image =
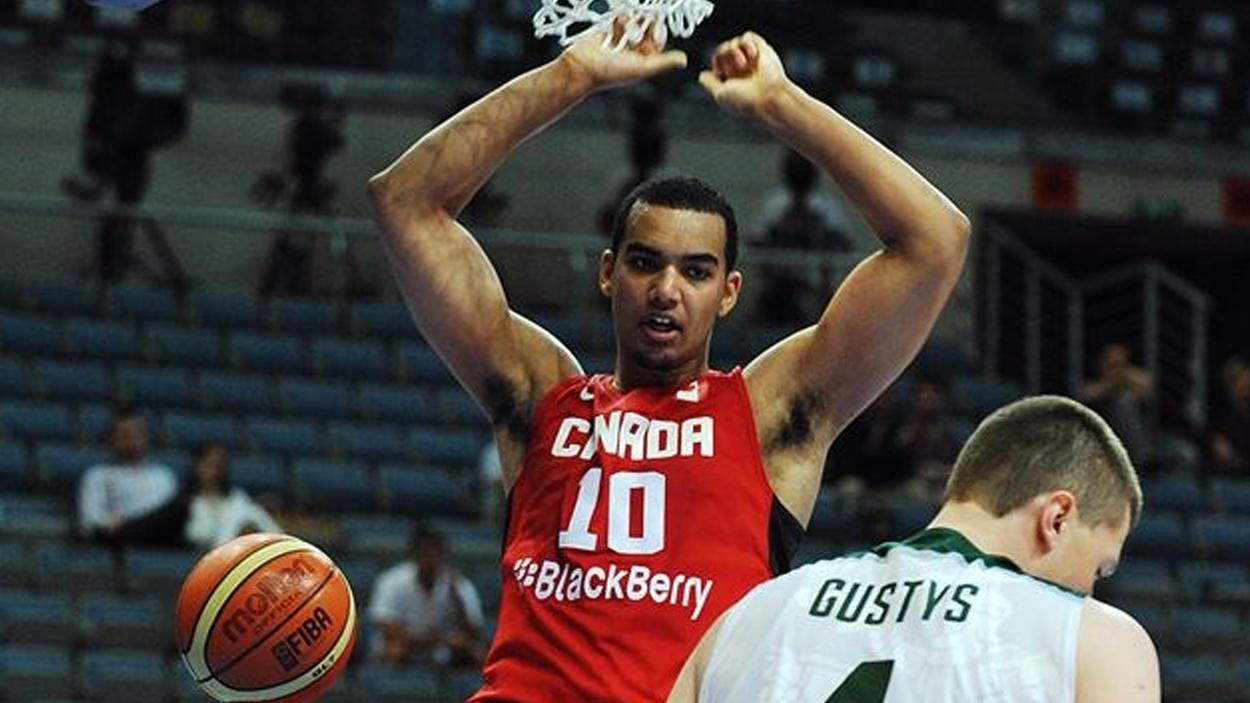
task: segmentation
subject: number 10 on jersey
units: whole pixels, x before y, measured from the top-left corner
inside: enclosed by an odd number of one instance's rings
[[[611,475],[608,481],[607,548],[619,554],[634,555],[646,555],[658,553],[664,549],[665,528],[666,476],[657,472],[619,472]],[[597,467],[587,470],[580,480],[577,497],[567,528],[561,530],[558,535],[558,546],[562,549],[593,551],[599,550],[599,536],[591,531],[591,522],[598,506],[603,475],[603,469]],[[641,535],[632,534],[634,495],[636,491],[641,491],[642,523]]]

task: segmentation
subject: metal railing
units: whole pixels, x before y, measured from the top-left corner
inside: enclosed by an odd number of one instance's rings
[[[1210,300],[1199,288],[1154,261],[1137,261],[1083,280],[1068,275],[1021,242],[1000,223],[986,222],[978,248],[978,339],[986,372],[1020,382],[1029,393],[1058,392],[1078,396],[1101,346],[1116,341],[1139,349],[1141,366],[1155,377],[1157,398],[1151,409],[1173,408],[1196,425],[1205,423],[1207,402],[1207,340]]]

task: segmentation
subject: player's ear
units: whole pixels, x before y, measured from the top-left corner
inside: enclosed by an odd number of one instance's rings
[[[615,262],[615,253],[609,249],[605,249],[601,255],[598,279],[598,286],[601,294],[607,297],[611,297],[612,285],[612,279],[611,277]]]
[[[1070,492],[1063,489],[1046,494],[1042,499],[1042,504],[1038,519],[1038,536],[1044,551],[1048,553],[1057,547],[1059,543],[1071,528],[1071,523],[1076,519],[1076,497]]]
[[[740,271],[734,270],[729,273],[726,279],[718,312],[718,317],[722,318],[728,315],[731,310],[735,307],[739,297],[743,280],[743,276]]]

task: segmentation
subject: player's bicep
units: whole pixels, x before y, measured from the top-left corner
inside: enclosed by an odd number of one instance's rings
[[[822,409],[832,425],[839,428],[854,417],[898,377],[923,345],[957,280],[961,267],[962,257],[939,257],[927,262],[892,251],[880,251],[869,257],[849,274],[830,301],[817,324],[783,342],[760,361],[772,366],[767,372],[781,385],[790,385],[790,394],[809,393],[822,400]]]
[[[559,342],[509,310],[503,287],[485,252],[467,231],[442,209],[414,207],[406,210],[393,205],[378,205],[378,220],[384,231],[384,239],[399,285],[417,328],[494,423],[501,422],[500,415],[531,402],[564,375],[576,372],[577,366],[570,353]],[[514,422],[516,418],[508,416],[501,421]]]
[[[1091,599],[1087,603],[1082,619],[1078,643],[1077,666],[1077,703],[1157,703],[1161,700],[1159,667],[1156,649],[1147,632],[1131,617],[1116,609]]]

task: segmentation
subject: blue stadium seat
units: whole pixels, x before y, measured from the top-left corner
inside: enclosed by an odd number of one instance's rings
[[[1202,488],[1194,476],[1182,473],[1176,473],[1165,476],[1143,480],[1143,494],[1149,497],[1152,508],[1190,512],[1196,511],[1205,507],[1206,497]]]
[[[0,589],[9,589],[24,588],[29,585],[32,578],[28,564],[28,556],[24,545],[20,542],[7,540],[0,541]],[[3,590],[0,590],[0,640],[4,639],[5,627],[3,623]],[[0,505],[0,521],[6,520],[6,516],[2,505]]]
[[[229,293],[198,290],[191,294],[189,299],[191,315],[199,324],[222,328],[258,327],[261,322],[260,308],[255,298],[248,296]]]
[[[75,692],[76,687],[73,680],[73,669],[69,652],[66,648],[43,645],[22,645],[0,645],[0,699],[11,701],[32,701],[40,698],[69,697]]]
[[[300,338],[292,335],[244,331],[232,333],[228,338],[226,345],[230,358],[240,367],[251,370],[292,373],[303,369],[304,346]]]
[[[328,429],[331,442],[336,451],[343,456],[374,460],[399,459],[408,457],[408,450],[402,431],[395,426],[382,424],[341,421],[331,423]]]
[[[35,481],[35,476],[27,449],[23,444],[12,442],[0,442],[0,491],[15,490],[23,491],[32,489]],[[0,514],[0,520],[4,516]]]
[[[0,349],[7,352],[25,355],[58,355],[64,352],[64,338],[61,324],[51,319],[29,315],[0,312]]]
[[[1128,598],[1169,602],[1176,599],[1182,590],[1178,582],[1173,576],[1168,562],[1134,558],[1125,561],[1110,580],[1106,582],[1105,588],[1117,598]]]
[[[253,417],[245,420],[245,431],[253,448],[259,451],[277,452],[289,454],[306,454],[320,451],[322,447],[321,435],[316,424],[310,421],[264,417]]]
[[[1205,606],[1180,606],[1174,611],[1173,620],[1180,643],[1193,651],[1202,651],[1223,652],[1230,646],[1245,644],[1245,625],[1236,608]]]
[[[1127,550],[1133,554],[1154,557],[1187,557],[1192,551],[1191,543],[1183,520],[1179,514],[1151,509],[1144,513],[1140,522],[1127,541]]]
[[[85,549],[62,546],[38,546],[33,551],[33,561],[37,570],[35,574],[37,582],[45,588],[54,588],[57,592],[66,593],[112,591],[115,586],[113,556],[104,548]]]
[[[32,394],[32,384],[25,362],[18,358],[0,357],[0,397],[25,397]]]
[[[438,404],[442,421],[447,423],[463,425],[478,425],[486,427],[487,419],[485,415],[474,399],[464,390],[458,386],[447,386],[438,393]]]
[[[476,467],[482,449],[488,441],[486,433],[467,429],[447,428],[417,427],[410,432],[410,439],[413,450],[421,457],[430,463],[459,467]]]
[[[108,296],[109,309],[113,315],[141,320],[179,320],[182,315],[181,307],[173,289],[145,286],[125,285],[110,289]]]
[[[286,412],[298,416],[308,416],[326,418],[349,417],[355,414],[355,408],[345,383],[330,381],[316,381],[295,377],[286,377],[279,380],[277,385],[279,394]]]
[[[82,655],[79,669],[82,694],[94,699],[124,700],[133,703],[164,703],[168,695],[163,655],[155,652],[109,648],[111,649],[89,650]]]
[[[367,688],[369,700],[378,703],[408,703],[414,700],[434,699],[441,694],[438,677],[433,670],[416,667],[400,670],[377,667],[369,667],[360,672],[359,679]]]
[[[9,400],[0,402],[0,428],[11,437],[27,440],[60,439],[72,439],[77,432],[73,417],[68,407],[60,404]]]
[[[369,340],[349,340],[332,337],[319,337],[312,342],[311,351],[314,366],[322,375],[355,379],[384,379],[390,375],[390,366],[385,346],[380,342]]]
[[[96,283],[67,280],[44,280],[32,282],[27,285],[27,293],[34,307],[40,311],[60,317],[79,316],[91,316],[97,314],[102,297],[102,292]]]
[[[428,422],[437,419],[438,411],[434,394],[423,387],[364,383],[360,389],[360,405],[363,416],[384,421],[406,423]]]
[[[78,625],[73,600],[69,595],[57,593],[4,590],[0,592],[0,633],[6,641],[30,645],[35,644],[68,646],[74,643],[78,634]]]
[[[1211,601],[1210,593],[1221,583],[1245,584],[1250,578],[1246,564],[1236,564],[1200,561],[1196,562],[1191,561],[1179,564],[1179,578],[1186,597],[1193,602]]]
[[[400,376],[406,380],[430,384],[447,385],[455,382],[442,360],[433,349],[422,343],[412,342],[401,342],[396,347],[397,366]]]
[[[220,444],[230,449],[237,449],[242,445],[235,423],[234,416],[226,414],[198,414],[182,412],[169,412],[164,415],[162,425],[167,441],[181,447],[193,447],[210,442]]]
[[[22,540],[52,541],[68,539],[72,531],[69,501],[65,497],[28,494],[0,495],[0,536]],[[23,565],[24,573],[34,574],[34,565],[28,559]],[[24,583],[20,578],[15,583]]]
[[[358,598],[363,598],[366,594],[371,594],[374,581],[383,568],[375,561],[357,558],[346,558],[335,560],[340,569],[347,578]]]
[[[426,468],[419,468],[397,463],[385,463],[379,466],[379,478],[383,504],[389,512],[400,513],[467,517],[475,515],[477,507],[472,494],[463,483],[455,480],[445,471]]]
[[[388,339],[419,339],[420,335],[407,310],[402,303],[380,302],[371,301],[353,303],[349,313],[351,328],[355,333],[366,337]]]
[[[42,479],[45,484],[58,490],[71,491],[76,489],[83,474],[89,467],[109,461],[111,457],[109,450],[99,445],[85,445],[74,443],[43,443],[38,446],[35,452]]]
[[[977,419],[982,418],[999,408],[1023,397],[1023,391],[1013,383],[1004,380],[974,376],[964,376],[956,379],[951,386],[951,397],[954,407],[959,411]]]
[[[1210,488],[1212,497],[1212,502],[1218,509],[1232,513],[1250,513],[1250,480],[1242,478],[1220,477],[1212,480]]]
[[[332,302],[305,298],[285,297],[275,297],[268,300],[267,309],[271,323],[277,329],[289,332],[308,333],[334,333],[339,326],[337,306]]]
[[[294,461],[297,500],[304,506],[335,511],[365,510],[375,508],[375,493],[373,476],[363,461],[332,459],[320,457],[301,457]]]
[[[163,599],[167,603],[172,603],[188,573],[195,564],[199,555],[190,551],[136,548],[126,550],[124,566],[125,582],[130,592],[148,595]],[[160,621],[164,621],[170,616],[166,615]]]
[[[434,517],[429,520],[430,526],[446,535],[453,560],[461,563],[476,562],[497,564],[500,555],[501,541],[499,530],[495,525],[474,520]]]
[[[268,454],[240,454],[230,458],[230,474],[233,482],[254,495],[267,493],[288,494],[288,479],[286,465],[280,456]]]
[[[158,359],[166,363],[182,365],[193,367],[220,366],[224,361],[221,341],[218,333],[212,328],[193,328],[175,324],[160,322],[145,326],[143,335],[145,344],[152,350]]]
[[[410,519],[372,514],[352,514],[343,516],[339,521],[345,552],[357,556],[371,555],[390,560],[404,555],[407,551],[413,525]]]
[[[233,412],[267,412],[275,409],[275,391],[272,381],[267,377],[259,374],[218,371],[200,371],[199,376],[199,385],[202,401],[207,407],[222,411]]]
[[[1193,528],[1195,542],[1201,545],[1208,553],[1217,558],[1250,561],[1250,517],[1201,516],[1194,519]]]
[[[134,324],[127,321],[114,320],[109,321],[87,318],[71,318],[64,323],[64,333],[68,352],[84,358],[111,360],[125,360],[137,357],[140,353],[140,345]]]
[[[118,369],[118,379],[126,400],[131,406],[157,409],[190,407],[197,404],[198,400],[189,374],[184,368],[171,368],[124,366]]]
[[[1224,660],[1212,654],[1197,654],[1181,653],[1169,653],[1161,658],[1161,672],[1165,690],[1165,700],[1172,700],[1183,694],[1187,696],[1205,696],[1233,693],[1232,689],[1236,684]]]
[[[555,337],[568,347],[577,348],[582,347],[583,339],[581,333],[581,325],[570,315],[547,314],[528,316],[531,321]]]
[[[50,399],[75,401],[90,400],[108,401],[114,399],[114,382],[112,374],[103,362],[71,362],[39,359],[35,361],[32,369],[35,382],[45,396]]]
[[[481,673],[474,671],[456,671],[451,673],[447,686],[453,699],[458,700],[468,700],[484,683]]]
[[[166,639],[173,627],[173,615],[168,603],[162,602],[151,596],[141,597],[135,595],[91,594],[83,597],[80,603],[80,609],[82,634],[85,641],[105,643],[113,647],[126,647],[163,649],[166,645]]]

